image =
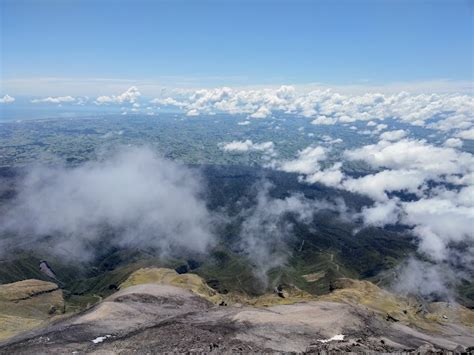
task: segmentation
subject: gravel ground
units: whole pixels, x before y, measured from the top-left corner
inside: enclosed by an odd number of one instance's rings
[[[184,289],[166,285],[147,284],[125,288],[89,310],[51,325],[44,329],[21,335],[0,345],[0,354],[26,353],[44,354],[71,353],[122,354],[176,352],[234,353],[269,352],[281,351],[286,352],[354,351],[365,352],[369,351],[386,352],[415,351],[422,352],[441,350],[465,349],[474,345],[474,335],[468,328],[456,326],[443,328],[443,333],[430,334],[376,317],[374,313],[362,307],[332,302],[309,302],[263,308],[222,306],[216,306]],[[339,340],[322,342],[337,335]]]

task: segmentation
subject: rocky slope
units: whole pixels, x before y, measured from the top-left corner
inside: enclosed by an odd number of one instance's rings
[[[443,304],[423,304],[416,300],[397,297],[368,282],[355,281],[347,279],[339,280],[331,294],[316,298],[293,287],[285,286],[274,294],[253,298],[237,294],[221,295],[206,285],[197,275],[187,274],[179,275],[171,269],[140,269],[120,286],[120,290],[88,310],[65,319],[53,321],[49,326],[27,332],[0,343],[0,353],[63,353],[70,352],[108,354],[119,353],[179,351],[214,352],[238,351],[242,352],[273,351],[317,352],[322,350],[363,351],[427,351],[431,349],[462,350],[474,345],[474,313],[462,306]]]

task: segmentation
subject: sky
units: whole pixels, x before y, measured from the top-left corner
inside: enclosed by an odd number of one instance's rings
[[[473,2],[468,0],[408,1],[383,0],[379,1],[236,1],[224,0],[220,1],[70,0],[1,0],[1,95],[86,95],[113,94],[100,87],[113,89],[115,84],[122,90],[139,83],[156,87],[207,87],[322,83],[330,85],[384,85],[393,83],[441,81],[471,83],[473,74]]]

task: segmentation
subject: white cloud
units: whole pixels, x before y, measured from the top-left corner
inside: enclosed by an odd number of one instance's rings
[[[269,141],[261,143],[255,144],[254,143],[252,149],[255,150],[260,151],[273,152],[274,150],[274,143],[270,141]]]
[[[328,186],[339,187],[341,182],[344,177],[342,170],[341,172],[342,163],[335,163],[335,164],[325,169],[319,170],[307,175],[303,180],[309,183],[316,183],[316,182],[324,184]]]
[[[342,186],[349,191],[366,195],[377,201],[381,201],[388,200],[387,192],[402,191],[414,193],[417,193],[425,181],[425,176],[423,173],[416,170],[384,170],[375,174],[371,174],[358,178],[349,178],[345,180]]]
[[[343,178],[343,174],[341,170],[342,165],[341,163],[337,163],[325,169],[322,168],[320,163],[327,158],[328,149],[320,146],[308,147],[298,152],[297,158],[293,160],[280,162],[278,165],[278,169],[288,172],[292,172],[302,174],[301,179],[309,183],[315,183],[317,182],[325,184],[329,186],[338,186]]]
[[[321,169],[320,162],[326,159],[327,155],[327,149],[320,146],[314,147],[308,147],[298,152],[297,159],[289,161],[283,162],[281,165],[281,170],[288,172],[293,172],[303,174],[311,174],[316,172]]]
[[[392,286],[395,292],[407,295],[420,295],[429,299],[436,295],[441,297],[446,300],[452,300],[455,293],[453,286],[459,276],[455,272],[445,265],[422,261],[411,257],[404,263],[403,263],[397,273],[397,277],[396,282]]]
[[[70,96],[61,96],[59,97],[48,97],[40,99],[35,99],[31,100],[31,103],[50,103],[55,104],[68,103],[75,102],[76,100],[74,97]]]
[[[247,140],[245,141],[234,141],[227,143],[225,143],[221,144],[221,148],[225,151],[231,151],[244,152],[249,150],[253,146],[253,142],[251,140]]]
[[[453,199],[448,199],[441,195],[436,197],[426,198],[411,202],[407,202],[403,204],[405,214],[403,220],[404,223],[415,226],[414,232],[421,240],[419,249],[437,261],[442,261],[447,259],[449,250],[448,244],[454,242],[458,242],[469,239],[474,242],[474,230],[473,226],[474,216],[474,210],[473,197],[468,205],[464,205]],[[471,198],[473,191],[471,186],[469,191],[463,191],[463,193],[471,194]]]
[[[399,140],[403,138],[407,135],[407,131],[403,130],[396,130],[394,131],[389,131],[383,132],[380,136],[381,139],[384,140],[391,141],[395,141]]]
[[[254,143],[250,140],[246,140],[244,141],[234,141],[226,143],[220,143],[219,146],[221,149],[227,152],[239,152],[256,151],[260,151],[265,153],[269,155],[275,155],[274,144],[273,142],[269,141],[261,143]]]
[[[157,98],[151,101],[156,104],[164,103],[170,105],[180,108],[186,111],[195,110],[200,113],[208,114],[218,112],[223,112],[233,114],[247,114],[253,118],[265,118],[271,115],[273,111],[286,111],[291,103],[295,98],[296,92],[293,86],[282,86],[276,89],[271,88],[242,90],[225,87],[212,89],[184,90],[178,93],[177,98]]]
[[[191,117],[195,116],[199,116],[199,111],[195,109],[193,109],[189,110],[186,114],[186,116],[190,116]]]
[[[55,238],[53,250],[59,253],[66,253],[67,257],[75,256],[85,259],[91,255],[90,245],[101,236],[104,226],[108,226],[115,231],[110,242],[115,245],[129,245],[147,248],[158,248],[161,253],[178,253],[186,249],[196,252],[204,252],[213,241],[211,216],[201,195],[202,187],[198,172],[156,156],[151,150],[144,148],[124,148],[114,154],[99,161],[92,161],[74,168],[58,167],[37,167],[28,172],[24,180],[19,183],[19,192],[8,208],[8,213],[0,218],[0,231],[18,232],[18,239],[27,236],[28,243],[37,247],[45,235]]]
[[[0,98],[0,104],[9,104],[14,102],[15,100],[15,98],[7,94],[2,97],[4,98]]]
[[[474,128],[471,128],[471,129],[459,132],[455,135],[459,138],[467,140],[474,140]]]
[[[265,106],[261,106],[257,111],[250,115],[251,118],[265,118],[271,115],[271,111],[266,107]]]
[[[5,90],[16,95],[35,96],[43,95],[50,96],[56,96],[63,91],[75,96],[82,96],[89,95],[96,96],[105,95],[110,92],[121,92],[133,85],[139,87],[146,96],[155,97],[162,94],[164,90],[177,92],[195,90],[198,84],[204,87],[214,87],[220,83],[226,83],[236,88],[248,90],[255,89],[261,90],[263,86],[256,83],[247,86],[248,78],[236,76],[225,77],[205,76],[186,77],[180,76],[167,76],[141,80],[113,78],[91,77],[53,77],[5,78],[2,83]],[[385,95],[393,95],[401,92],[408,91],[413,94],[421,94],[432,93],[456,95],[461,93],[472,94],[472,81],[436,80],[425,81],[396,82],[374,85],[369,82],[353,85],[332,85],[321,83],[302,84],[295,86],[295,96],[303,92],[308,92],[318,90],[322,91],[329,89],[345,95],[359,95],[369,93],[381,93]]]
[[[290,113],[312,118],[315,125],[330,125],[338,123],[349,123],[357,121],[367,121],[369,126],[377,126],[375,130],[380,131],[388,127],[384,124],[376,125],[375,120],[381,120],[391,118],[417,126],[426,126],[436,129],[446,131],[454,129],[466,129],[472,126],[473,120],[474,101],[472,96],[459,94],[411,94],[404,92],[393,94],[367,93],[360,95],[341,94],[329,89],[301,90],[292,86],[282,86],[278,88],[234,89],[227,87],[210,89],[188,90],[181,90],[176,97],[165,97],[152,100],[155,104],[172,105],[185,111],[194,110],[203,113],[222,112],[232,114],[248,114],[253,118],[266,118],[277,112]]]
[[[461,139],[457,138],[449,138],[444,142],[444,146],[448,147],[457,148],[461,148],[463,144],[463,142]]]
[[[431,175],[450,174],[464,174],[474,166],[474,160],[471,154],[458,151],[452,148],[438,147],[429,144],[422,140],[416,140],[404,139],[397,142],[380,141],[376,144],[366,146],[345,152],[345,157],[351,160],[362,160],[366,162],[374,168],[385,168],[411,170],[419,170]]]
[[[161,98],[163,99],[157,98],[156,98],[150,101],[150,103],[157,105],[167,106],[184,107],[185,105],[184,103],[180,102],[173,98],[169,97],[165,98]]]
[[[338,122],[337,121],[337,120],[338,119],[325,116],[319,116],[311,122],[312,124],[317,125],[332,125]]]
[[[99,105],[112,103],[119,104],[127,103],[134,104],[141,95],[141,94],[137,87],[133,86],[131,87],[121,94],[116,96],[115,95],[111,96],[101,96],[97,97],[95,102]]]
[[[434,259],[439,261],[445,259],[449,250],[449,243],[458,242],[469,238],[474,242],[474,230],[472,226],[474,215],[474,159],[472,154],[458,151],[449,147],[436,147],[428,144],[424,141],[410,140],[403,140],[393,143],[382,141],[375,145],[371,145],[350,151],[345,154],[349,159],[360,159],[365,161],[375,168],[388,168],[394,170],[384,170],[374,175],[367,175],[358,179],[349,179],[343,182],[343,186],[352,191],[366,194],[376,200],[391,203],[392,199],[387,196],[383,191],[405,191],[414,193],[419,197],[415,200],[401,203],[403,214],[402,223],[414,227],[414,232],[420,239],[420,250]],[[443,187],[430,187],[429,181],[462,185],[460,189],[447,190]]]
[[[300,174],[300,180],[309,183],[320,183],[370,197],[375,203],[365,207],[353,217],[359,217],[365,225],[380,227],[387,225],[401,225],[408,226],[419,241],[417,249],[433,263],[422,264],[424,270],[432,264],[428,279],[423,279],[424,284],[432,282],[426,289],[435,289],[443,294],[449,287],[445,284],[453,281],[445,276],[454,274],[448,263],[460,264],[474,272],[472,252],[473,248],[467,247],[460,249],[453,246],[466,241],[468,246],[474,244],[474,230],[473,226],[474,214],[474,158],[472,154],[453,149],[452,145],[458,145],[462,140],[451,138],[446,146],[435,146],[423,140],[419,140],[403,138],[403,133],[387,132],[378,143],[347,150],[343,153],[342,158],[362,161],[377,171],[360,177],[352,177],[344,173],[342,162],[334,163],[328,169],[328,151],[320,147],[309,147],[299,152],[295,160],[281,162],[274,165],[279,169]],[[403,290],[421,291],[410,284],[402,284]],[[444,262],[446,273],[441,274],[435,269]]]
[[[361,216],[363,221],[366,225],[382,227],[389,224],[394,225],[398,223],[400,211],[400,208],[396,200],[389,200],[391,201],[380,202],[376,202],[373,206],[369,207],[364,207],[361,212]]]

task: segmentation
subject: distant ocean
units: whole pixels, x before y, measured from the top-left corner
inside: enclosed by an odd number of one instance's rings
[[[5,122],[9,122],[41,119],[56,118],[67,118],[102,115],[121,112],[117,111],[99,110],[93,107],[82,107],[71,109],[71,107],[64,108],[60,107],[53,108],[49,107],[33,107],[35,108],[15,107],[0,107],[0,123]]]

